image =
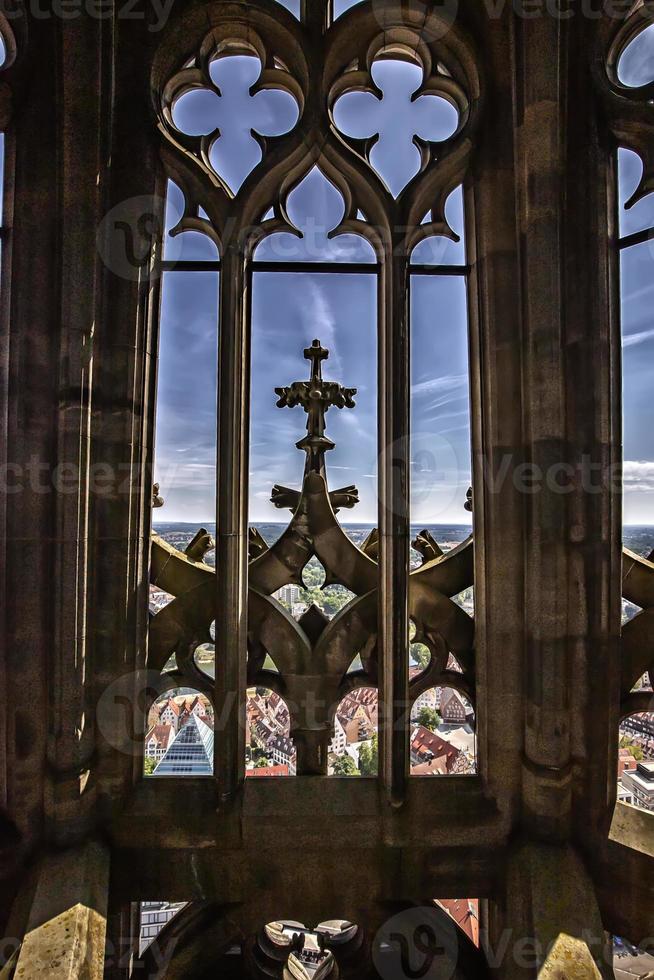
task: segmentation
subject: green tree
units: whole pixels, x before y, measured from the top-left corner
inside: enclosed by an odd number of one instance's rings
[[[441,723],[442,719],[439,713],[434,709],[424,705],[420,710],[417,717],[418,723],[433,732],[435,732]]]
[[[338,757],[334,763],[333,768],[333,774],[337,776],[356,776],[360,775],[359,771],[354,761],[350,755],[346,753],[343,755]]]
[[[428,647],[424,644],[420,643],[412,643],[410,649],[411,657],[423,671],[428,667],[431,660],[431,654]]]
[[[155,758],[145,756],[144,761],[144,775],[151,775],[153,772],[157,764]]]
[[[376,732],[371,739],[361,744],[359,752],[359,771],[362,776],[376,776],[378,772],[378,736]]]
[[[643,749],[636,743],[626,736],[621,736],[619,744],[620,748],[627,748],[635,759],[640,762],[644,757]]]

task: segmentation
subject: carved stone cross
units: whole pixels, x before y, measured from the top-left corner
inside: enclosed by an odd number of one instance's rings
[[[296,444],[298,449],[304,450],[307,454],[306,472],[313,471],[324,475],[324,453],[336,447],[334,442],[325,435],[325,414],[330,407],[347,408],[355,408],[354,397],[357,388],[346,388],[336,382],[324,381],[322,377],[322,363],[329,355],[329,351],[321,346],[320,341],[316,339],[311,346],[304,350],[304,357],[311,362],[311,378],[307,381],[294,383],[289,386],[274,389],[279,396],[278,407],[294,407],[300,404],[307,414],[307,435]]]

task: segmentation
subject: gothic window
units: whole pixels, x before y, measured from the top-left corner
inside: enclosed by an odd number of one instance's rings
[[[337,776],[378,776],[378,692],[376,688],[362,686],[354,689],[337,705],[333,720],[333,736],[329,746],[329,774]],[[366,675],[362,668],[362,676]]]
[[[144,753],[144,775],[153,777],[172,776],[176,777],[209,776],[213,774],[213,753],[214,721],[213,708],[208,696],[188,688],[172,688],[153,702],[148,713]]]
[[[617,152],[617,248],[619,252],[623,382],[623,582],[621,664],[622,671],[618,767],[618,799],[646,810],[654,810],[654,708],[651,683],[654,672],[649,636],[653,602],[650,595],[654,576],[654,540],[651,535],[651,516],[654,503],[654,445],[647,420],[649,413],[649,386],[654,358],[654,250],[654,202],[651,149],[652,129],[651,87],[654,82],[654,26],[645,8],[638,9],[625,23],[615,39],[609,58],[609,77],[613,87],[614,129],[619,144]]]
[[[414,701],[411,711],[410,761],[411,775],[422,776],[470,775],[476,773],[476,747],[474,710],[469,700],[457,688],[440,686],[425,689]],[[452,669],[453,665],[448,665],[448,669]]]
[[[246,724],[246,776],[266,777],[295,776],[297,771],[297,755],[294,742],[290,735],[291,727],[291,716],[287,703],[273,690],[259,686],[247,689]]]
[[[157,465],[177,452],[171,486],[155,471],[166,509],[156,514],[153,579],[171,597],[150,622],[150,660],[208,692],[197,676],[215,674],[216,772],[223,798],[231,798],[243,779],[249,690],[267,690],[287,703],[298,776],[334,772],[334,728],[344,699],[373,698],[367,707],[377,729],[363,741],[366,775],[378,774],[392,798],[404,795],[409,768],[410,706],[422,691],[451,675],[461,704],[474,697],[473,620],[461,594],[472,588],[469,386],[464,187],[479,90],[476,70],[462,37],[451,31],[438,56],[424,40],[424,17],[404,10],[384,24],[371,4],[335,3],[285,5],[304,25],[267,5],[232,6],[210,31],[194,15],[158,48],[153,75],[164,169],[170,181],[165,251],[159,400],[179,380],[183,389],[165,427],[159,412]],[[176,307],[171,278],[188,275],[194,301],[200,302],[200,278],[220,270],[220,326],[217,385],[209,385],[209,342],[181,343],[190,321],[173,322]],[[210,479],[208,394],[218,392],[216,521],[195,506]],[[410,612],[427,656],[419,691],[409,668],[407,633]],[[303,37],[328,30],[323,78],[311,68]],[[187,436],[205,448],[204,470],[186,470]],[[170,542],[177,513],[185,512],[198,534]],[[215,526],[217,575],[204,558]],[[165,372],[165,330],[177,336],[170,349],[171,373]],[[197,355],[196,380],[176,376]],[[357,20],[357,42],[345,28],[349,17]],[[207,638],[208,622],[215,621],[215,639]]]

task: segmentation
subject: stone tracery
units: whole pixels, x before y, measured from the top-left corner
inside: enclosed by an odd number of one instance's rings
[[[317,339],[304,353],[312,365],[310,380],[277,389],[278,407],[301,406],[307,414],[307,434],[296,446],[307,455],[301,491],[275,486],[271,497],[276,506],[290,509],[293,515],[288,528],[270,549],[254,529],[249,566],[248,685],[267,685],[285,695],[294,706],[291,733],[298,742],[298,773],[325,773],[335,708],[352,687],[376,686],[379,678],[377,643],[377,564],[374,550],[375,534],[359,549],[349,539],[334,516],[338,507],[355,507],[359,497],[355,486],[328,491],[325,453],[335,445],[325,434],[325,413],[330,406],[353,409],[356,390],[322,380],[321,364],[329,355]],[[449,598],[473,584],[472,538],[448,554],[428,548],[428,531],[415,543],[423,554],[423,565],[411,573],[409,581],[409,608],[415,627],[414,641],[427,645],[432,659],[409,686],[410,704],[421,693],[437,684],[457,688],[474,700],[474,621]],[[153,540],[152,583],[178,597],[152,620],[150,631],[150,666],[159,669],[175,653],[178,669],[170,681],[201,683],[210,690],[193,657],[197,645],[209,642],[208,624],[213,618],[214,572],[210,567],[177,552],[155,535]],[[339,584],[350,590],[355,596],[330,622],[316,606],[309,607],[297,624],[272,594],[283,586],[301,583],[302,568],[316,555],[326,570],[326,585]],[[263,666],[268,655],[279,667],[275,675]],[[363,667],[353,674],[348,671],[358,653]],[[448,666],[451,653],[462,670]],[[206,540],[206,531],[200,530],[196,538]]]

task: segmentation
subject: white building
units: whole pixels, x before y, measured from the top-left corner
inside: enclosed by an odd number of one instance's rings
[[[289,775],[294,776],[296,773],[296,755],[294,743],[289,737],[278,735],[271,739],[266,748],[266,750],[272,759],[274,765],[283,765],[288,766]]]
[[[430,688],[419,695],[414,704],[411,713],[411,721],[416,720],[419,713],[423,708],[438,710],[440,703],[440,698],[441,688]]]
[[[299,602],[301,597],[301,590],[299,586],[295,585],[287,585],[278,590],[275,594],[275,598],[282,603],[290,607]]]
[[[633,805],[634,802],[633,797],[633,792],[624,787],[621,780],[618,780],[617,789],[617,800],[624,803]]]
[[[147,758],[155,759],[158,762],[165,754],[167,750],[174,740],[175,734],[173,727],[168,724],[160,724],[152,727],[145,736],[144,753]]]
[[[341,756],[345,753],[347,745],[347,739],[345,730],[339,719],[338,714],[335,717],[335,728],[333,737],[330,743],[328,752],[337,756]]]
[[[167,923],[183,908],[186,903],[148,902],[140,902],[140,921],[139,954],[140,956],[155,939]]]
[[[633,805],[649,811],[654,811],[654,762],[639,762],[634,770],[626,770],[622,773],[621,780],[624,789],[633,795]]]

